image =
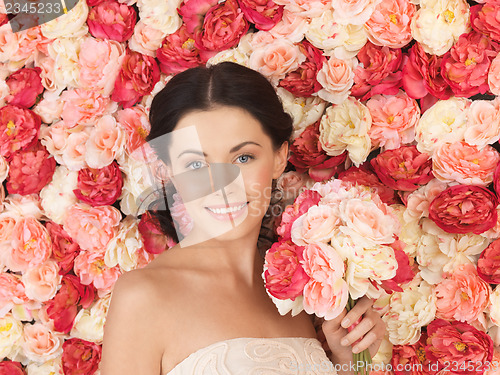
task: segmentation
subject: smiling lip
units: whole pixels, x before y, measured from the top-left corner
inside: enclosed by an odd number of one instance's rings
[[[246,204],[249,202],[238,202],[240,203],[236,203],[228,205],[222,204],[223,205],[206,206],[206,208],[216,209],[223,208],[227,208],[238,207],[244,204]]]

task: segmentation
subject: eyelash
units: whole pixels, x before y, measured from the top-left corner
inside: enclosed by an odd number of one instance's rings
[[[237,157],[237,159],[243,156],[247,156],[251,160],[255,159],[255,157],[254,155],[245,153],[246,154],[242,154]],[[190,168],[191,165],[196,162],[199,162],[199,159],[198,161],[194,161],[189,163],[184,167],[186,168]],[[247,163],[242,163],[245,164]],[[199,168],[194,168],[197,169]]]

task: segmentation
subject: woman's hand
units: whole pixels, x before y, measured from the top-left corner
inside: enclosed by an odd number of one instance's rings
[[[386,331],[386,327],[380,315],[372,307],[374,301],[365,296],[357,300],[356,304],[348,313],[346,309],[336,318],[331,320],[325,320],[322,325],[322,330],[329,348],[332,353],[332,360],[336,363],[348,363],[352,361],[352,354],[361,352],[368,348],[372,357],[376,354],[380,346]],[[350,332],[346,329],[357,321],[361,316],[362,318],[358,325]],[[359,338],[361,341],[352,346]]]

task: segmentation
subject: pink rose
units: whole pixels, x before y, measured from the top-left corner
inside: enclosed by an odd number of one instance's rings
[[[16,151],[26,149],[34,145],[37,141],[39,130],[41,126],[41,121],[40,117],[30,110],[16,105],[6,105],[0,108],[0,155],[4,156],[8,161]]]
[[[375,95],[367,101],[366,105],[370,111],[372,119],[372,125],[369,131],[369,135],[372,141],[372,145],[376,145],[390,149],[394,149],[398,148],[403,144],[407,144],[413,142],[415,137],[415,132],[414,128],[417,124],[420,118],[420,109],[416,101],[408,96],[405,92],[400,90],[395,96],[379,95]]]
[[[116,110],[116,103],[114,103],[107,97],[103,96],[97,92],[78,88],[65,90],[60,96],[60,100],[64,103],[61,117],[64,122],[65,127],[72,128],[77,125],[93,125],[96,121],[98,117],[112,113]]]
[[[143,96],[150,93],[160,78],[160,71],[156,61],[153,57],[141,54],[127,49],[127,53],[123,61],[120,72],[115,82],[114,90],[111,97],[112,100],[119,103],[125,108],[131,107],[142,99]]]
[[[187,32],[187,28],[184,23],[175,33],[167,35],[164,40],[161,47],[156,52],[156,56],[160,64],[161,71],[166,74],[175,74],[185,70],[202,64],[202,62],[198,48],[195,45],[194,36]]]
[[[290,299],[294,302],[296,297],[300,296],[306,283],[310,281],[301,264],[303,260],[302,254],[304,249],[302,246],[297,246],[290,241],[283,240],[278,242],[273,243],[271,248],[266,252],[265,259],[265,270],[264,275],[266,288],[271,295],[280,299]]]
[[[495,169],[500,161],[500,153],[491,146],[487,145],[480,151],[477,146],[472,146],[465,142],[456,142],[452,143],[442,143],[433,154],[432,163],[433,173],[435,177],[445,182],[451,182],[456,181],[463,184],[486,186],[492,182]]]
[[[38,97],[44,90],[40,77],[41,69],[37,67],[33,68],[22,68],[13,73],[7,78],[6,83],[9,87],[10,93],[5,99],[10,104],[28,108],[34,105]]]
[[[303,173],[307,171],[311,178],[318,182],[330,179],[335,173],[339,165],[343,164],[348,154],[345,152],[337,156],[328,156],[322,147],[319,141],[319,120],[315,123],[310,125],[295,139],[290,147],[290,155],[289,162],[294,165],[299,173]]]
[[[485,34],[491,39],[495,41],[500,41],[500,10],[497,3],[494,1],[486,1],[485,5],[476,5],[470,8],[471,14],[471,23],[474,29],[481,33]]]
[[[338,59],[332,56],[326,61],[318,72],[317,77],[318,82],[322,85],[322,89],[318,91],[318,96],[323,99],[331,102],[335,104],[341,104],[349,96],[350,90],[354,81],[353,64],[354,62],[342,59]]]
[[[303,254],[303,266],[306,273],[310,278],[304,287],[304,310],[309,314],[315,314],[319,317],[323,317],[327,320],[333,319],[340,315],[347,304],[348,298],[348,286],[343,278],[344,272],[344,262],[338,253],[330,246],[323,243],[312,243],[306,245]]]
[[[59,265],[53,260],[50,259],[37,266],[29,268],[22,276],[22,280],[25,286],[26,295],[33,300],[41,302],[45,302],[54,297],[58,289],[61,278],[59,274]]]
[[[405,91],[412,99],[420,99],[429,95],[444,100],[449,99],[452,94],[451,88],[441,75],[441,65],[442,57],[435,55],[428,55],[424,50],[421,44],[417,42],[410,48],[410,54],[404,56],[402,84]]]
[[[428,337],[425,349],[425,355],[432,362],[438,362],[438,370],[431,371],[435,375],[445,368],[449,368],[450,364],[454,364],[452,374],[467,375],[472,374],[468,367],[471,366],[475,369],[474,373],[478,374],[482,374],[485,368],[491,360],[493,355],[493,342],[490,336],[484,332],[480,331],[469,324],[456,321],[449,322],[442,319],[436,319],[427,326],[427,333]]]
[[[484,35],[474,31],[466,34],[462,34],[454,45],[443,57],[441,65],[442,75],[444,79],[450,86],[456,97],[470,97],[479,93],[484,94],[490,89],[487,81],[489,68],[492,60],[496,57],[497,53],[500,49],[500,45]]]
[[[294,221],[308,211],[309,208],[313,206],[318,204],[318,203],[322,197],[318,192],[308,189],[307,189],[298,196],[293,204],[286,207],[282,215],[280,224],[276,230],[277,234],[282,237],[283,240],[291,240],[291,229]]]
[[[328,243],[341,223],[340,218],[338,217],[334,208],[328,205],[311,206],[308,211],[295,220],[291,229],[291,239],[295,244],[304,246],[309,243],[315,243],[319,242]]]
[[[115,283],[121,273],[119,266],[109,267],[105,264],[104,257],[104,253],[93,251],[83,251],[74,259],[74,272],[79,277],[82,284],[87,285],[93,284],[98,291],[99,295],[103,295],[112,290]]]
[[[173,220],[181,234],[185,236],[193,229],[194,222],[188,212],[184,205],[181,196],[177,193],[173,193],[174,202],[170,208],[171,215]]]
[[[20,217],[16,222],[11,234],[12,238],[12,248],[8,266],[12,271],[16,272],[20,271],[24,273],[30,268],[44,263],[50,256],[52,252],[52,243],[48,231],[38,220],[31,216]]]
[[[122,174],[115,160],[111,164],[99,169],[87,168],[79,170],[78,175],[78,182],[77,189],[73,190],[76,197],[85,203],[87,203],[93,206],[112,205],[118,198],[121,194],[122,190],[123,182]]]
[[[61,354],[63,341],[62,337],[58,335],[47,327],[46,325],[37,322],[37,323],[24,325],[22,347],[26,356],[30,361],[41,362],[46,362],[47,360],[55,358]]]
[[[115,118],[109,114],[100,118],[93,127],[92,132],[86,142],[86,150],[85,161],[89,167],[98,169],[110,165],[114,160],[122,155],[126,140],[123,128],[118,125]]]
[[[83,250],[90,250],[94,252],[104,252],[109,241],[115,234],[120,221],[122,217],[120,211],[111,206],[105,206],[93,207],[85,203],[76,203],[70,208],[63,225],[64,230],[76,241]]]
[[[306,40],[303,40],[306,31],[309,24],[309,20],[297,14],[284,9],[282,19],[268,32],[276,38],[280,38],[284,37],[288,39],[292,42],[297,43]]]
[[[493,100],[473,100],[467,113],[467,124],[463,139],[469,144],[478,146],[480,150],[488,144],[493,144],[500,139],[500,100],[498,97]]]
[[[133,7],[122,4],[115,0],[105,0],[90,9],[87,20],[90,34],[96,38],[103,39],[110,39],[119,42],[124,42],[132,36],[137,19],[137,15]]]
[[[98,369],[101,358],[101,354],[102,350],[101,345],[92,342],[77,338],[71,338],[64,341],[63,348],[63,353],[61,358],[64,375],[93,375]]]
[[[420,153],[415,146],[411,146],[401,146],[400,148],[392,150],[387,150],[381,153],[375,158],[371,160],[371,164],[380,180],[388,186],[396,190],[409,191],[415,191],[420,185],[424,185],[430,181],[433,177],[431,165],[432,161],[427,153]]]
[[[149,133],[151,127],[146,110],[143,106],[138,105],[118,111],[116,114],[117,123],[125,130],[126,138],[126,145],[125,143],[126,152],[130,155],[134,153],[140,147],[145,145],[145,138]]]
[[[276,183],[277,188],[281,191],[283,195],[282,197],[286,202],[286,200],[295,199],[298,195],[301,189],[305,187],[308,179],[304,174],[296,171],[289,171],[280,175],[277,180]]]
[[[321,51],[304,39],[298,46],[306,58],[306,60],[295,70],[289,73],[279,82],[279,86],[284,88],[288,91],[297,96],[304,97],[309,97],[311,96],[322,88],[321,84],[317,80],[318,71],[322,68],[324,62],[326,62],[326,57],[322,55]]]
[[[488,82],[490,90],[494,95],[500,95],[500,53],[492,60],[488,74]]]
[[[477,271],[479,276],[489,284],[500,284],[500,238],[490,243],[488,247],[484,249],[479,258],[477,264]]]
[[[110,95],[113,89],[116,78],[120,70],[121,64],[125,54],[125,49],[123,45],[115,41],[107,39],[97,39],[88,37],[82,42],[78,56],[79,80],[81,87],[90,90],[99,92],[106,97]]]
[[[491,289],[489,285],[479,277],[475,265],[470,264],[463,264],[454,269],[452,273],[446,274],[443,280],[435,288],[437,298],[436,305],[436,317],[448,320],[456,320],[470,323],[477,319],[484,311],[489,303]]]
[[[195,32],[198,32],[202,29],[204,16],[211,8],[217,6],[219,0],[184,0],[178,9],[178,13],[182,16],[183,23],[186,28],[188,33],[194,35]]]
[[[357,57],[360,63],[354,71],[354,84],[350,94],[361,100],[366,100],[377,94],[393,95],[397,94],[401,85],[402,74],[401,70],[402,66],[402,53],[400,49],[391,49],[385,46],[383,47],[376,46],[368,41],[361,49],[357,55]]]
[[[352,166],[347,170],[340,173],[338,179],[353,186],[358,185],[362,185],[370,187],[378,194],[380,198],[385,204],[390,205],[398,202],[394,190],[383,183],[380,180],[369,162],[365,162],[358,167]]]
[[[480,234],[494,227],[497,221],[497,213],[496,208],[498,204],[498,200],[496,196],[484,187],[471,185],[456,185],[448,188],[440,193],[431,203],[429,207],[429,217],[435,222],[437,226],[449,233],[469,233]]]
[[[64,275],[73,269],[73,263],[74,259],[80,252],[80,248],[78,244],[74,242],[70,235],[65,231],[61,225],[51,221],[47,221],[45,225],[52,240],[53,248],[52,257],[57,261],[60,268],[59,270],[59,274]]]
[[[275,3],[285,6],[285,10],[295,13],[300,16],[305,18],[306,17],[314,18],[320,16],[330,8],[331,8],[332,4],[331,0],[275,0]]]
[[[10,273],[4,272],[0,272],[0,306],[2,306],[0,309],[0,317],[4,317],[10,310],[15,304],[22,304],[29,301],[29,299],[26,295],[25,291],[25,287],[21,280],[20,276]]]
[[[138,225],[138,229],[141,234],[143,241],[145,250],[151,254],[159,254],[175,245],[176,243],[173,239],[163,233],[157,218],[151,215],[151,211],[146,211],[142,216],[141,214],[141,219]]]
[[[272,0],[238,0],[238,3],[246,18],[250,22],[254,24],[257,29],[267,31],[271,29],[281,20],[283,13],[283,6],[278,5]]]
[[[37,142],[34,147],[17,152],[13,154],[10,165],[9,174],[6,186],[9,194],[16,194],[27,195],[40,192],[44,186],[50,182],[54,173],[56,165],[55,160],[41,143]]]
[[[412,40],[412,36],[410,26],[411,21],[416,11],[416,6],[408,0],[386,0],[378,3],[370,18],[365,25],[369,39],[374,45],[385,46],[392,48],[400,48],[405,46]]]

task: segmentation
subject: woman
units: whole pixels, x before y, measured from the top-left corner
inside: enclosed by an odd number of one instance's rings
[[[187,70],[174,76],[153,100],[150,113],[151,131],[147,138],[166,165],[175,191],[179,194],[192,221],[190,231],[184,236],[177,232],[169,210],[157,212],[164,231],[179,243],[162,254],[145,267],[123,274],[115,285],[105,327],[101,367],[101,375],[137,375],[287,373],[335,373],[331,363],[339,365],[351,363],[353,352],[369,348],[373,356],[377,351],[385,332],[384,323],[365,297],[351,311],[323,324],[322,330],[331,353],[329,360],[318,340],[312,317],[303,312],[293,317],[289,314],[281,316],[266,291],[262,277],[263,259],[257,247],[262,220],[269,207],[271,185],[286,169],[293,120],[284,110],[271,84],[260,73],[233,63],[225,62],[207,68],[199,67]],[[346,328],[362,316],[362,321],[348,334]],[[348,369],[338,374],[352,374]],[[355,348],[350,346],[360,338]]]

